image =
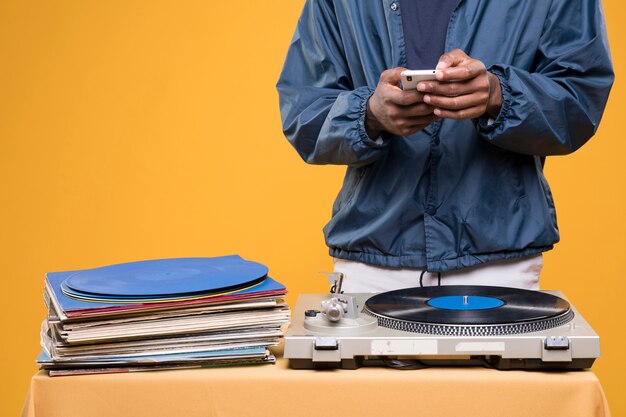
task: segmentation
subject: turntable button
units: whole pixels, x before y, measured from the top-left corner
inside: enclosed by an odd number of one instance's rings
[[[546,338],[544,344],[546,350],[567,350],[570,348],[570,344],[569,340],[567,336],[551,336]]]
[[[314,345],[314,349],[317,350],[338,350],[338,342],[336,338],[334,337],[316,337],[315,340]]]

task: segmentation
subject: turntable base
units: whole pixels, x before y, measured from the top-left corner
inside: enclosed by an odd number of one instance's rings
[[[551,296],[565,302],[545,317],[565,317],[562,321],[551,322],[550,326],[526,327],[522,326],[521,330],[532,329],[527,331],[492,333],[466,331],[443,334],[430,334],[404,330],[408,326],[396,326],[384,327],[387,319],[397,322],[397,318],[390,318],[386,312],[379,318],[377,326],[365,326],[345,332],[341,331],[341,322],[329,322],[326,330],[307,324],[313,320],[319,322],[322,312],[315,313],[322,301],[329,298],[329,294],[305,294],[300,296],[292,316],[292,323],[285,337],[284,357],[289,359],[291,367],[297,369],[316,369],[335,368],[354,369],[364,366],[387,366],[405,369],[413,369],[434,366],[482,366],[500,369],[549,369],[576,370],[589,368],[600,355],[599,337],[573,306],[566,302],[563,294],[557,291],[543,291],[537,293]],[[365,313],[363,308],[372,297],[372,294],[345,294],[338,297],[352,297],[358,306],[358,319],[371,316],[373,312]],[[485,327],[483,324],[463,324],[462,328]],[[520,323],[524,325],[533,324],[532,320]],[[504,323],[504,328],[509,328],[513,323]],[[545,318],[534,320],[540,322]]]

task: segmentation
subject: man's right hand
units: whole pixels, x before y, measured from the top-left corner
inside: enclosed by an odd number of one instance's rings
[[[433,107],[423,102],[424,94],[414,90],[405,91],[400,88],[401,72],[406,69],[400,67],[383,71],[375,91],[368,101],[365,124],[366,130],[370,138],[377,138],[385,131],[395,135],[407,136],[421,130],[434,121],[441,119],[433,113]]]

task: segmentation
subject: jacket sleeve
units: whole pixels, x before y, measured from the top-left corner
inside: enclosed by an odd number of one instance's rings
[[[503,100],[500,114],[491,124],[485,116],[476,120],[478,131],[483,138],[497,146],[519,153],[543,156],[571,153],[579,148],[594,135],[598,127],[614,78],[602,7],[600,0],[556,1],[552,5],[543,30],[532,70],[528,71],[508,65],[492,65],[489,70],[500,78]]]
[[[387,146],[386,141],[370,139],[365,130],[366,103],[375,89],[368,86],[354,88],[347,63],[332,3],[326,0],[307,0],[289,48],[284,66],[277,85],[284,134],[305,162],[313,164],[341,164],[355,166],[366,165],[378,159]]]

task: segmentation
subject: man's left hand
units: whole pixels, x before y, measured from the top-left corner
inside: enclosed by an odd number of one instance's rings
[[[455,49],[445,54],[439,59],[437,81],[421,81],[417,87],[418,91],[425,93],[424,102],[434,107],[434,114],[442,118],[461,119],[469,119],[479,117],[486,114],[495,119],[499,113],[502,103],[502,95],[500,82],[497,76],[487,71],[483,62],[469,57],[461,49]]]

